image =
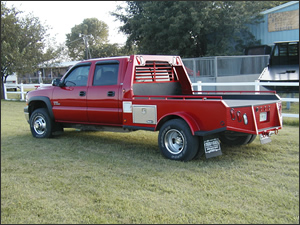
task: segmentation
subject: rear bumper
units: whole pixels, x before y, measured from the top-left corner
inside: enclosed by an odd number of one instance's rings
[[[261,134],[266,135],[273,132],[274,132],[276,135],[281,128],[282,130],[282,126],[276,126],[272,127],[267,127],[265,128],[252,130],[242,129],[234,127],[227,127],[227,131],[238,132],[236,133],[252,134],[257,135]]]

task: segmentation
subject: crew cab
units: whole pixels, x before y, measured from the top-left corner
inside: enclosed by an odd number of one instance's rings
[[[27,105],[24,109],[25,116],[30,126],[32,135],[37,138],[49,138],[57,131],[61,131],[65,128],[75,128],[85,130],[130,131],[144,130],[159,132],[158,139],[158,145],[163,156],[171,160],[190,161],[200,154],[205,154],[207,158],[221,155],[221,143],[229,145],[242,145],[249,144],[259,135],[262,143],[269,143],[271,134],[277,134],[282,127],[281,102],[279,97],[274,91],[252,92],[247,91],[233,92],[206,92],[193,91],[191,82],[180,56],[156,55],[133,55],[129,56],[91,59],[75,64],[61,79],[54,79],[51,86],[43,86],[27,93],[26,98]]]

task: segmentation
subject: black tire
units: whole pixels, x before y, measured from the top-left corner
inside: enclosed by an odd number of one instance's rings
[[[251,135],[251,137],[247,144],[249,144],[253,142],[257,136],[258,135]]]
[[[29,122],[32,135],[37,138],[48,138],[52,137],[53,122],[52,122],[46,109],[44,108],[39,108],[34,111],[30,117],[30,121]]]
[[[237,135],[221,134],[220,133],[219,138],[221,142],[222,143],[228,145],[245,145],[252,142],[255,138],[252,141],[253,135],[247,135],[241,136]]]
[[[204,140],[202,136],[200,136],[198,137],[199,141],[199,144],[198,151],[194,158],[192,159],[198,159],[204,155],[205,154],[204,145]]]
[[[189,127],[186,122],[181,119],[172,119],[174,120],[167,121],[161,128],[159,132],[158,141],[160,150],[163,156],[169,159],[181,161],[189,161],[193,159],[197,155],[199,147],[199,139],[197,136],[193,136]]]

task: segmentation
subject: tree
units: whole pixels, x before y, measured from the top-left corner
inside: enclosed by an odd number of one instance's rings
[[[100,21],[96,18],[87,18],[89,19],[84,19],[82,23],[78,25],[76,25],[71,29],[71,33],[67,34],[66,46],[68,47],[68,54],[72,60],[79,60],[91,58],[95,58],[116,56],[127,55],[133,53],[133,49],[125,47],[121,47],[117,44],[108,44],[108,27],[106,23]]]
[[[31,15],[27,15],[24,17],[18,17],[24,12],[18,11],[15,7],[9,8],[6,6],[5,2],[1,2],[1,98],[3,98],[3,84],[8,76],[15,72],[19,75],[29,73],[36,71],[41,63],[48,62],[55,59],[60,52],[60,49],[56,49],[48,43],[47,34],[48,27],[43,26],[37,17]]]
[[[120,13],[116,12],[112,14],[119,20],[125,24],[119,29],[129,36],[126,44],[128,47],[135,46],[141,54],[177,54],[183,57],[194,57],[214,55],[226,55],[241,54],[244,47],[254,43],[258,43],[248,29],[247,24],[258,22],[261,18],[259,12],[275,6],[282,3],[277,1],[204,1],[128,1],[125,10],[126,13]],[[120,6],[120,10],[125,9]]]
[[[107,24],[102,21],[100,21],[96,18],[88,18],[84,19],[82,23],[78,25],[76,25],[71,29],[71,33],[67,34],[66,46],[68,47],[69,52],[69,56],[74,60],[80,60],[86,58],[86,48],[88,47],[97,46],[108,43],[108,28]]]
[[[97,46],[92,46],[91,49],[91,54],[93,57],[94,58],[106,57],[117,56],[127,55],[129,53],[123,48],[119,47],[119,45],[115,43],[116,44],[101,44]]]

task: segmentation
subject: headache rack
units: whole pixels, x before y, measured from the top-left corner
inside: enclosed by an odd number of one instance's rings
[[[159,61],[147,61],[144,66],[136,66],[135,68],[134,81],[135,83],[146,82],[173,82],[178,80],[174,70],[172,66],[167,62]]]

